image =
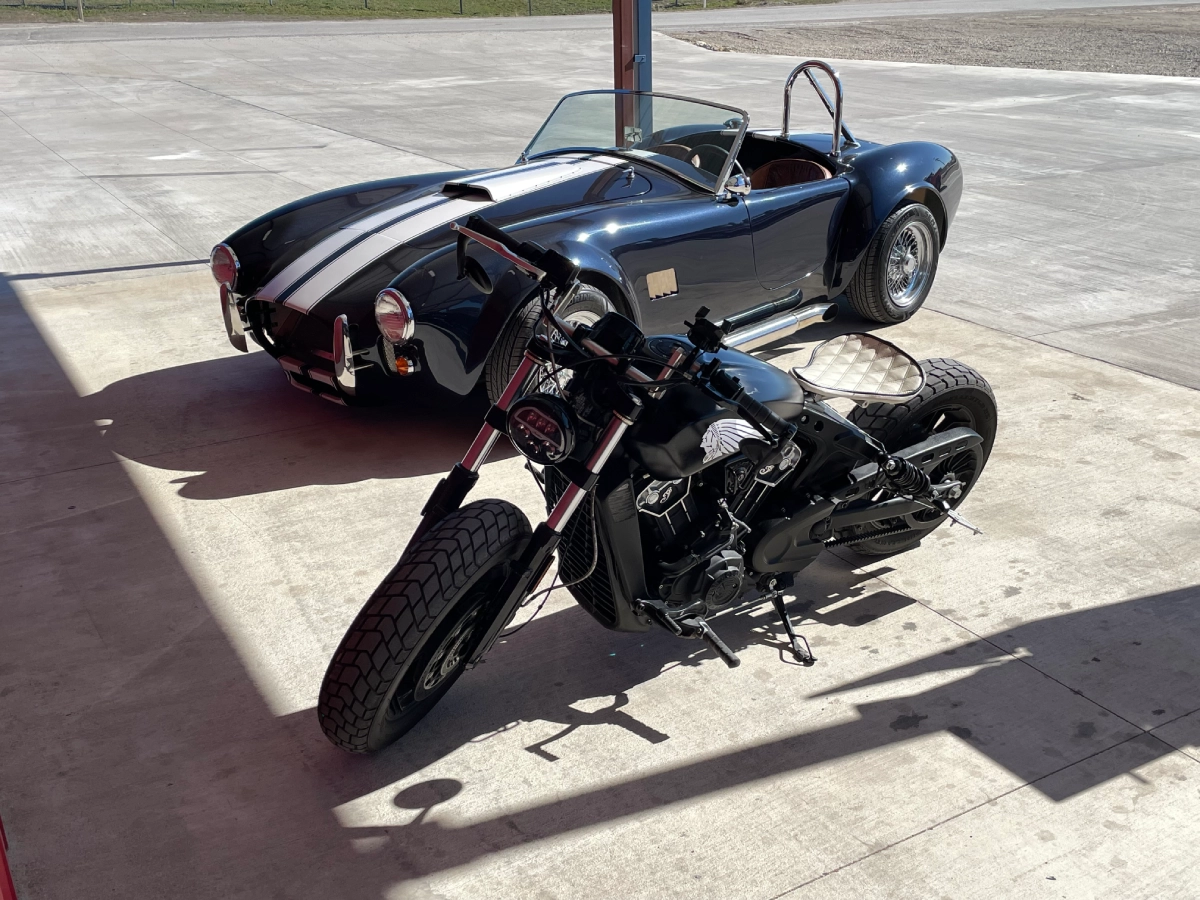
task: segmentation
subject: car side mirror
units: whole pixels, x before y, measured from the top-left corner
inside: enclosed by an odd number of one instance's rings
[[[727,181],[724,189],[729,194],[739,196],[744,196],[750,193],[751,189],[751,184],[749,179],[743,174],[733,174]]]

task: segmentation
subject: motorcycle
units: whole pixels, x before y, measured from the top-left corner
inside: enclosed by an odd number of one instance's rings
[[[954,359],[915,360],[888,342],[867,334],[842,335],[817,346],[807,364],[786,372],[747,353],[836,314],[836,305],[775,301],[715,324],[701,308],[685,335],[645,336],[632,320],[612,311],[591,324],[568,323],[557,315],[581,288],[579,267],[557,252],[512,237],[476,215],[456,226],[459,276],[485,282],[467,247],[474,241],[536,279],[542,318],[518,367],[462,460],[438,483],[405,552],[356,617],[331,660],[319,693],[318,718],[330,741],[351,752],[375,751],[397,740],[431,710],[466,668],[481,660],[521,608],[561,585],[603,626],[628,633],[660,627],[680,637],[702,639],[731,668],[740,662],[708,620],[739,602],[772,603],[796,660],[811,666],[814,655],[791,621],[784,599],[798,574],[828,548],[845,546],[864,554],[883,555],[910,549],[947,520],[977,531],[956,510],[975,485],[990,455],[998,421],[995,397],[985,379]],[[501,434],[524,456],[546,499],[547,519],[534,529],[518,507],[500,498],[464,502]],[[857,403],[846,417],[829,405],[837,397]],[[557,574],[550,588],[537,589],[557,555]]]

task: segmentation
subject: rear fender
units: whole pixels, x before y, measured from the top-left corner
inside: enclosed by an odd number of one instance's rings
[[[851,168],[846,174],[852,185],[843,221],[843,228],[836,255],[835,271],[831,279],[832,295],[844,289],[856,271],[870,243],[885,220],[899,207],[908,203],[921,203],[930,209],[938,223],[940,240],[943,248],[961,197],[963,187],[961,165],[951,150],[936,144],[915,142],[890,145],[873,145],[858,153],[847,154],[844,162]]]

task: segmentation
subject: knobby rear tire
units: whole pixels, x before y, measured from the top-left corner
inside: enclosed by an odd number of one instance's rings
[[[532,534],[528,520],[518,508],[506,501],[491,499],[472,503],[443,518],[405,552],[356,617],[333,656],[321,686],[317,709],[320,725],[331,742],[351,752],[373,752],[397,740],[431,710],[461,674],[471,653],[498,612],[498,586]]]
[[[919,395],[903,404],[876,403],[854,409],[847,418],[881,442],[889,451],[894,452],[921,441],[936,432],[963,425],[973,428],[983,439],[982,445],[967,453],[972,457],[958,464],[971,469],[970,480],[964,484],[961,496],[951,503],[951,507],[959,507],[976,483],[991,453],[997,430],[997,406],[993,391],[984,377],[970,367],[953,359],[928,359],[920,363],[926,374],[926,383]],[[938,517],[928,527],[849,545],[854,551],[871,556],[888,555],[911,549],[946,520]],[[881,530],[881,525],[862,526],[863,530]],[[959,460],[957,456],[942,465],[952,467]]]

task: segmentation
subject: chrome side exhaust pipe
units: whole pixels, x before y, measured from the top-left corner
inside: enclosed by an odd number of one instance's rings
[[[782,339],[804,328],[819,322],[830,322],[836,317],[839,308],[833,303],[822,303],[802,307],[786,314],[738,329],[725,336],[722,342],[725,346],[747,352]]]

